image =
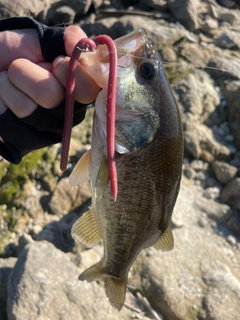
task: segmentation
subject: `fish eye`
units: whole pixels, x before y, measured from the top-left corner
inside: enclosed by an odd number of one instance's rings
[[[149,62],[144,62],[140,65],[139,70],[140,74],[144,79],[149,80],[153,79],[155,78],[157,74],[157,70],[154,64],[153,64]]]

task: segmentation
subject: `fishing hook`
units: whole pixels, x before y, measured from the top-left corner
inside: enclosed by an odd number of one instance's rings
[[[117,176],[115,157],[115,111],[116,93],[117,71],[117,50],[114,42],[108,35],[101,35],[92,40],[88,38],[81,39],[76,45],[73,51],[70,59],[67,78],[65,111],[64,128],[63,134],[60,169],[64,172],[66,170],[69,150],[71,133],[73,122],[74,100],[73,93],[75,86],[75,73],[81,53],[89,51],[92,52],[96,50],[98,44],[104,44],[107,46],[109,53],[110,65],[109,69],[107,109],[107,153],[109,174],[111,193],[115,202],[116,200],[118,191]]]

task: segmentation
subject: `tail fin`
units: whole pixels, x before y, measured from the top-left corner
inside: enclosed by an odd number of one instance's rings
[[[79,276],[79,280],[86,280],[89,282],[96,280],[103,280],[105,285],[105,292],[112,306],[116,308],[119,312],[123,306],[125,299],[127,283],[127,278],[121,279],[123,280],[119,279],[112,278],[104,273],[104,269],[103,269],[101,261],[92,266],[86,270]]]

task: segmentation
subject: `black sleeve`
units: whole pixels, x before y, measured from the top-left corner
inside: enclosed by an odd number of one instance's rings
[[[60,105],[53,109],[46,109],[39,106],[29,117],[22,119],[18,118],[8,109],[4,114],[0,115],[0,135],[3,139],[4,143],[0,142],[0,155],[9,161],[15,164],[18,164],[26,154],[34,150],[48,146],[62,141],[62,137],[64,124],[64,119],[65,101]],[[52,62],[58,55],[66,55],[64,47],[64,35],[65,25],[59,25],[51,27],[48,27],[28,17],[16,17],[12,18],[0,20],[0,31],[33,28],[38,31],[39,39],[43,56],[46,62]],[[75,101],[74,108],[73,126],[79,123],[84,119],[87,106],[79,103]]]

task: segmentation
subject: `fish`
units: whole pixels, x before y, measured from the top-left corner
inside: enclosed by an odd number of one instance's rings
[[[102,259],[81,273],[78,280],[96,281],[100,280],[104,282],[105,293],[113,307],[120,311],[124,304],[128,280],[128,272],[139,254],[142,250],[151,246],[164,251],[172,250],[174,243],[171,222],[171,217],[180,188],[183,154],[183,137],[180,113],[164,71],[160,57],[149,40],[145,31],[141,29],[115,40],[118,56],[118,67],[115,120],[115,157],[118,180],[118,194],[115,201],[111,194],[107,161],[106,124],[107,85],[109,70],[109,55],[104,45],[99,45],[96,52],[83,53],[79,61],[102,88],[96,100],[93,120],[91,149],[82,156],[74,168],[69,178],[71,186],[83,183],[90,176],[92,199],[92,206],[74,224],[72,228],[72,236],[76,241],[84,244],[88,247],[93,247],[102,239],[104,251]]]

